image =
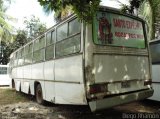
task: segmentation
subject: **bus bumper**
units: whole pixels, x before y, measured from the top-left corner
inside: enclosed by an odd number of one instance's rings
[[[145,90],[132,93],[128,94],[125,94],[121,95],[108,98],[100,99],[101,100],[90,101],[89,104],[90,107],[92,112],[93,112],[104,109],[108,108],[122,104],[128,103],[134,101],[141,100],[149,97],[153,95],[154,90],[152,89],[147,89],[149,90]]]

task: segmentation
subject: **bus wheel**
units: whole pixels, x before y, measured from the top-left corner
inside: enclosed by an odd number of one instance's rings
[[[12,78],[12,89],[15,89],[15,82]]]
[[[36,101],[40,104],[44,104],[43,96],[42,89],[40,84],[38,84],[36,88]]]

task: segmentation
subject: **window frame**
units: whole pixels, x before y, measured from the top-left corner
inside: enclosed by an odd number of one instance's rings
[[[24,65],[24,55],[25,57],[24,52],[24,47],[23,47],[17,51],[18,55],[17,58],[18,62],[17,60],[17,66],[21,66]],[[22,62],[19,61],[23,60],[22,61]],[[19,54],[20,52],[20,56]]]
[[[45,61],[45,53],[46,39],[44,33],[42,36],[38,38],[34,41],[32,42],[34,42],[33,45],[33,52],[32,59],[32,63],[36,63]],[[35,54],[38,52],[42,53],[41,52],[42,50],[43,54],[42,52],[43,56],[43,58],[39,60],[35,60]],[[40,42],[41,38],[43,42],[44,43],[43,47],[40,47]],[[36,48],[35,50],[35,43],[38,42],[38,49]],[[44,40],[45,41],[43,41],[43,40]],[[37,44],[36,43],[36,45],[37,45]]]
[[[55,38],[56,34],[56,30],[54,29],[50,30],[52,31],[47,32],[46,35],[46,41],[45,54],[45,61],[51,60],[55,58],[55,50],[56,36]],[[48,58],[46,57],[47,55],[46,56],[47,52],[47,48],[48,48],[51,47],[53,48],[53,52],[52,56]],[[53,41],[49,44],[47,44],[47,34],[49,33],[51,35],[51,39],[49,40]],[[54,35],[53,36],[53,34],[54,34]]]
[[[82,26],[81,25],[82,25],[81,21],[77,21],[80,22],[80,30],[78,33],[75,33],[71,35],[69,35],[69,23],[76,19],[77,19],[79,18],[75,17],[73,18],[72,18],[65,22],[59,25],[56,29],[56,37],[55,50],[55,57],[56,59],[59,58],[63,57],[61,58],[68,56],[80,53],[81,49],[81,34],[82,30],[81,32]],[[56,53],[57,53],[56,50],[57,44],[58,44],[66,40],[68,40],[73,37],[77,36],[80,35],[80,40],[79,38],[80,42],[80,45],[79,43],[80,47],[79,50],[76,52],[64,55],[60,56],[57,56]],[[67,37],[59,41],[58,39],[57,41],[57,31],[58,27],[63,25],[66,24],[67,24]]]
[[[28,44],[24,47],[24,53],[25,51],[24,55],[25,53],[24,58],[24,65],[32,64],[33,58],[33,42],[32,42]],[[32,62],[28,63],[30,62],[26,62],[27,56],[28,56],[31,55],[30,60]],[[28,51],[26,53],[26,47],[28,47]]]
[[[9,69],[6,67],[0,67],[0,75],[7,75],[8,74],[7,70]]]

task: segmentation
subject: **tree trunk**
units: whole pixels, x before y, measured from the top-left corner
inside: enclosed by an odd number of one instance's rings
[[[154,25],[155,21],[155,10],[153,4],[154,1],[150,0],[148,0],[149,3],[151,8],[152,14],[151,16],[152,20],[152,29],[151,40],[155,38],[155,23]]]

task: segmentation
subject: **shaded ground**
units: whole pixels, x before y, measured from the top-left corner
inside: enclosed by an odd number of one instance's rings
[[[81,106],[61,105],[55,105],[51,103],[46,103],[46,105],[44,106],[38,104],[34,101],[30,101],[32,100],[27,96],[26,95],[18,94],[14,92],[11,93],[15,93],[15,97],[16,95],[20,95],[20,96],[22,100],[17,100],[21,102],[17,103],[11,104],[6,104],[0,107],[0,119],[122,119],[120,118],[127,119],[136,119],[133,117],[136,117],[140,119],[137,115],[139,113],[149,113],[153,114],[154,113],[158,115],[160,115],[160,102],[150,101],[152,100],[146,100],[123,105],[112,108],[106,110],[100,111],[102,112],[91,113],[89,108],[87,107],[89,106]],[[0,99],[4,92],[0,90]],[[15,100],[14,97],[12,97],[12,100],[9,101]],[[24,97],[27,100],[23,100]],[[2,101],[2,99],[0,100],[1,101]],[[146,118],[141,118],[144,119]]]

